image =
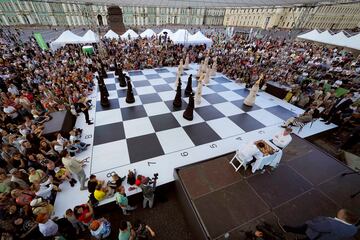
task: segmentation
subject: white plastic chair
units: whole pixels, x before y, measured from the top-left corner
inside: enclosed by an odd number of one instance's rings
[[[231,160],[230,163],[234,168],[236,172],[243,166],[246,171],[247,168],[247,163],[251,161],[252,159],[252,157],[247,159],[244,158],[239,150],[236,150],[236,152],[234,156]],[[238,162],[238,166],[236,166],[234,162],[236,161]]]

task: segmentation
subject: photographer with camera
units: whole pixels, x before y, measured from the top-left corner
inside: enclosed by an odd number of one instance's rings
[[[138,186],[142,189],[143,197],[144,197],[143,202],[143,208],[147,208],[147,204],[149,204],[149,208],[152,208],[154,203],[154,198],[157,180],[158,178],[158,173],[155,173],[153,178],[150,181],[150,178],[144,178],[140,186]]]

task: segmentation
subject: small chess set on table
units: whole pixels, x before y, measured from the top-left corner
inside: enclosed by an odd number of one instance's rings
[[[275,153],[275,150],[268,144],[263,140],[259,140],[255,142],[255,144],[260,151],[261,151],[264,156],[266,156],[271,155]]]

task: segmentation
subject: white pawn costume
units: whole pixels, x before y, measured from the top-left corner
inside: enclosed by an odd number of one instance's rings
[[[200,78],[200,77],[202,73],[203,66],[204,62],[202,60],[201,63],[199,66],[196,76],[196,78]]]
[[[198,83],[196,92],[195,97],[195,103],[196,105],[200,105],[201,104],[202,90],[202,83],[205,77],[205,76],[203,73],[200,78]]]
[[[250,107],[254,105],[256,97],[256,95],[259,89],[259,86],[261,79],[262,81],[263,75],[261,75],[258,80],[253,86],[250,91],[249,95],[245,98],[244,103],[244,105],[249,106],[250,106]]]
[[[188,70],[189,68],[189,55],[187,55],[185,61],[184,69]]]
[[[181,64],[179,64],[177,73],[176,78],[175,86],[177,89],[177,85],[179,84],[179,78],[181,78],[181,76],[183,73],[183,61],[181,58],[180,63]]]

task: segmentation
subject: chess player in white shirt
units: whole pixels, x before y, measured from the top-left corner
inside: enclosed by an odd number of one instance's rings
[[[292,138],[290,134],[291,134],[292,130],[291,128],[286,128],[282,130],[282,131],[275,135],[271,141],[277,146],[281,148],[284,148],[291,142]]]

